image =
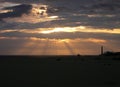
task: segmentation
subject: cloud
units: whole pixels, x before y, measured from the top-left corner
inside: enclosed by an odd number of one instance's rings
[[[21,5],[10,7],[6,7],[2,10],[10,10],[10,13],[9,11],[5,13],[0,13],[0,19],[9,18],[20,17],[24,14],[29,14],[31,9],[32,9],[32,5],[25,4],[21,4]]]
[[[114,12],[115,11],[120,11],[120,4],[118,3],[113,3],[107,2],[105,3],[99,3],[91,6],[91,9],[94,9],[92,10],[97,12],[101,11],[99,12],[105,11],[109,12],[108,11]]]
[[[107,18],[107,15],[99,15],[102,17],[88,17],[88,15],[72,16],[71,17],[68,13],[67,15],[65,15],[61,18],[56,19],[42,18],[37,18],[39,19],[32,17],[34,16],[27,17],[29,16],[23,17],[22,17],[14,19],[13,18],[9,19],[5,19],[4,21],[7,21],[3,23],[2,21],[0,24],[0,28],[1,30],[10,29],[33,29],[44,28],[42,29],[47,28],[63,27],[72,27],[83,26],[90,27],[94,29],[113,29],[117,28],[118,29],[120,28],[120,24],[119,19],[120,19],[119,15],[116,15],[112,17],[109,17],[109,14]],[[34,23],[32,20],[36,21],[38,21]],[[32,18],[34,19],[31,19]]]
[[[119,41],[120,36],[118,35],[120,34],[116,34],[104,33],[106,34],[102,33],[98,33],[84,32],[60,32],[47,34],[37,33],[27,33],[23,31],[23,32],[18,30],[18,31],[5,32],[0,34],[2,37],[19,37],[17,38],[21,37],[25,38],[23,37],[31,37],[40,38],[47,39],[45,38],[52,39],[76,39],[83,38],[81,39],[93,38],[106,40]]]
[[[0,2],[7,2],[18,3],[22,3],[29,2],[33,2],[33,0],[29,0],[30,1],[26,0],[0,0]],[[37,0],[34,0],[35,1]]]
[[[7,7],[6,10],[10,10],[10,9],[14,10],[14,11],[2,14],[0,14],[1,16],[0,17],[2,20],[3,18],[6,23],[4,23],[0,24],[0,29],[27,29],[42,28],[63,27],[67,26],[74,27],[82,25],[82,26],[86,26],[96,28],[105,28],[109,29],[120,28],[120,24],[119,19],[120,19],[119,8],[120,7],[119,0],[117,0],[114,2],[111,0],[63,0],[65,1],[57,0],[18,0],[0,0],[1,1],[5,2],[18,3],[22,5],[20,5],[11,7]],[[44,16],[40,16],[40,14],[36,17],[32,15],[27,16],[23,17],[22,14],[29,14],[29,12],[33,7],[34,9],[33,4],[36,5],[37,8],[40,8],[40,4],[46,5],[47,8],[46,13],[48,15]],[[50,19],[50,16],[58,16],[58,19]],[[21,10],[18,13],[17,9]],[[24,3],[30,3],[28,4],[22,4]],[[111,10],[112,7],[115,10]],[[17,17],[16,19],[13,17]],[[25,8],[25,10],[22,9]],[[95,16],[98,15],[100,16]],[[12,14],[14,15],[11,15]],[[43,21],[44,20],[46,21]]]

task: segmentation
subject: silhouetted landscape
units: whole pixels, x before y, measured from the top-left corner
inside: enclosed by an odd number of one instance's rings
[[[92,56],[73,55],[69,56],[0,56],[0,72],[1,86],[2,84],[5,86],[18,86],[16,87],[27,86],[31,87],[38,86],[51,86],[55,87],[78,86],[116,86],[120,85],[120,69],[119,71],[120,63],[120,54],[112,53],[117,55],[111,55],[109,52],[110,56],[106,55],[107,53],[102,54],[104,55]]]

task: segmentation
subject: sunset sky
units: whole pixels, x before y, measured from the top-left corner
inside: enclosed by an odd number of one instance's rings
[[[100,47],[104,45],[104,51],[112,51],[116,52],[120,51],[120,0],[0,0],[0,55],[74,55],[78,54],[85,55],[96,55],[100,54]]]

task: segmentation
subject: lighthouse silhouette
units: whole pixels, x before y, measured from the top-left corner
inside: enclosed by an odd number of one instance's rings
[[[101,47],[101,55],[103,55],[104,51],[104,47],[102,45]]]

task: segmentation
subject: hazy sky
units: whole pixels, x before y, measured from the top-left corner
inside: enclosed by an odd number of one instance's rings
[[[119,42],[120,34],[120,0],[0,0],[0,55],[75,55],[79,53],[79,54],[86,55],[100,54],[100,47],[103,46],[105,51],[116,51],[114,52],[120,51],[120,45],[119,47],[120,41]]]

